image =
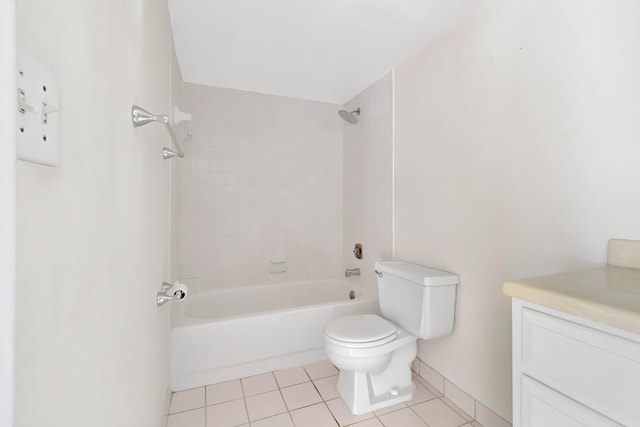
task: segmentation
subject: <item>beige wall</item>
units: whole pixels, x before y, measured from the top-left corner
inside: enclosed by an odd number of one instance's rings
[[[377,278],[374,272],[374,262],[392,259],[392,184],[393,147],[392,122],[392,75],[389,73],[356,96],[343,107],[349,111],[361,108],[358,124],[354,125],[343,122],[343,160],[344,164],[343,201],[343,258],[344,268],[360,267],[361,275],[352,277],[348,280],[376,290]],[[363,260],[357,260],[352,252],[355,243],[363,243]]]
[[[170,113],[171,30],[164,0],[91,1],[67,0],[52,2],[24,0],[17,4],[18,45],[27,49],[56,75],[60,96],[60,165],[54,168],[18,161],[17,171],[16,407],[15,426],[160,426],[168,382],[168,306],[157,308],[154,295],[168,275],[168,252],[170,187],[169,182],[170,162],[161,160],[161,146],[169,143],[166,131],[159,124],[133,129],[129,111],[134,102],[158,113]]]
[[[461,278],[457,302],[456,326],[452,337],[420,343],[419,356],[468,393],[504,417],[511,418],[510,301],[501,294],[501,284],[508,279],[604,264],[607,240],[611,237],[640,239],[640,103],[640,2],[621,0],[515,1],[487,0],[454,28],[395,70],[395,257],[457,272]]]
[[[193,139],[185,143],[181,178],[180,277],[195,290],[337,277],[341,272],[342,212],[342,127],[337,105],[248,92],[186,84],[183,91],[183,108],[193,114],[191,125]],[[287,272],[271,273],[269,259],[287,258]]]

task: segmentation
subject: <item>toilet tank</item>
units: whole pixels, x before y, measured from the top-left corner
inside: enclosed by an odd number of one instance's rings
[[[435,338],[448,335],[452,333],[454,321],[456,287],[459,282],[459,278],[456,274],[402,261],[378,262],[374,266],[378,274],[379,301],[381,312],[386,318],[400,325],[416,336],[425,339]]]

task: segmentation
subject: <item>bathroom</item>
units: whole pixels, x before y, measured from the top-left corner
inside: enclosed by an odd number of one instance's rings
[[[16,44],[26,48],[55,74],[60,92],[60,162],[55,168],[14,160],[13,96],[2,96],[0,204],[2,300],[0,347],[0,425],[31,426],[159,426],[166,417],[170,375],[170,303],[158,309],[154,299],[160,283],[181,278],[194,294],[208,286],[264,283],[273,280],[268,259],[287,257],[284,281],[341,276],[346,268],[361,267],[362,275],[348,279],[367,287],[375,284],[373,261],[400,259],[451,271],[460,275],[453,335],[419,345],[417,357],[498,416],[511,421],[511,306],[501,287],[506,280],[603,265],[609,237],[640,239],[640,168],[640,52],[640,5],[627,0],[503,1],[460,2],[455,19],[352,96],[333,103],[284,98],[219,88],[198,89],[177,72],[169,7],[161,0],[114,1],[110,2],[3,0],[0,12],[3,56]],[[174,104],[192,115],[191,140],[182,143],[186,158],[162,160],[159,149],[170,142],[162,126],[131,127],[130,105],[138,104],[157,114],[169,114]],[[281,189],[278,193],[256,192],[256,199],[271,209],[243,218],[245,207],[238,203],[232,211],[218,211],[214,200],[230,188],[249,192],[253,185]],[[229,227],[201,229],[208,246],[183,253],[178,238],[204,209]],[[14,94],[12,60],[2,56],[2,93]],[[199,173],[216,175],[228,188],[185,185]],[[188,204],[197,191],[208,191],[212,204],[194,211]],[[344,124],[336,111],[361,107],[358,125]],[[234,167],[256,168],[250,182],[238,182],[231,172]],[[275,218],[273,229],[245,230],[243,223]],[[233,136],[253,133],[262,145],[245,146]],[[355,243],[364,243],[364,261],[358,262],[351,252]],[[306,188],[315,197],[290,205]],[[216,164],[216,156],[230,146],[239,151],[226,150],[226,164]],[[219,283],[195,278],[214,274],[224,277]],[[278,123],[261,123],[260,108]],[[228,128],[218,128],[217,116],[225,117]],[[208,111],[198,106],[207,92]],[[281,207],[301,209],[289,217]],[[259,154],[246,160],[240,149]],[[307,222],[294,223],[301,215],[312,215]],[[263,162],[280,166],[277,174]]]

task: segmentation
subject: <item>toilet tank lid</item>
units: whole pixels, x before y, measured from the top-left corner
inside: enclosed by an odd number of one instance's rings
[[[375,267],[376,271],[384,274],[388,274],[403,278],[417,283],[421,283],[425,286],[436,286],[455,285],[459,283],[459,277],[455,274],[450,272],[434,269],[420,265],[402,261],[389,261],[387,262],[376,262]]]

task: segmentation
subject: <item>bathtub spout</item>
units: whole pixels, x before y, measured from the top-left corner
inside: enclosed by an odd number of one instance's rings
[[[345,277],[358,276],[360,275],[360,268],[356,268],[350,269],[347,268],[345,271]]]

